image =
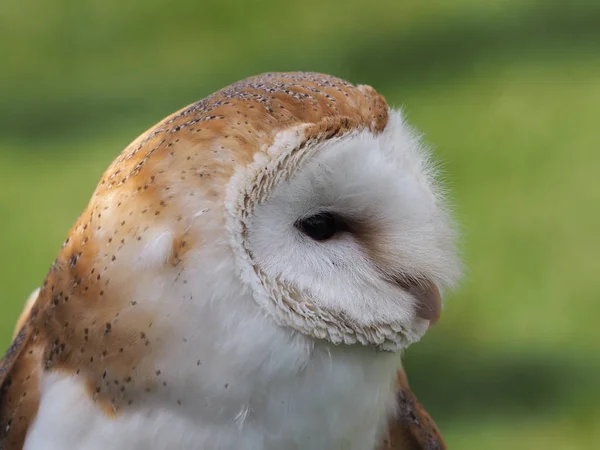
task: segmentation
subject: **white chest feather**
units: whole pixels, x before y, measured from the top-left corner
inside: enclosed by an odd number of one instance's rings
[[[298,450],[373,450],[385,427],[394,398],[395,371],[400,363],[397,355],[358,345],[339,346],[317,341],[278,326],[259,308],[240,283],[220,283],[196,276],[194,281],[169,291],[170,305],[165,320],[177,324],[159,337],[155,336],[153,342],[164,340],[164,350],[158,355],[153,355],[151,364],[158,387],[150,392],[127,385],[133,403],[112,416],[92,400],[82,379],[57,372],[45,374],[42,383],[42,399],[36,419],[29,431],[25,450],[50,450],[70,448],[85,450],[125,449]],[[152,291],[140,292],[139,299],[166,299],[157,278],[146,284]],[[232,270],[229,263],[213,268],[213,273]],[[207,299],[191,292],[203,292],[199,285],[213,294]]]
[[[380,439],[393,398],[391,391],[393,364],[389,357],[383,362],[365,359],[365,365],[356,367],[355,355],[321,353],[293,378],[272,376],[268,379],[260,379],[265,371],[257,370],[255,379],[249,379],[247,374],[239,373],[225,377],[213,374],[222,381],[220,390],[215,386],[200,386],[198,391],[185,395],[178,386],[161,398],[150,398],[135,410],[111,417],[92,402],[83,385],[76,379],[55,374],[45,377],[42,400],[36,421],[30,432],[25,446],[26,450],[78,448],[86,450],[123,449],[168,449],[261,450],[274,449],[373,450]],[[177,402],[169,401],[172,395],[182,397]]]

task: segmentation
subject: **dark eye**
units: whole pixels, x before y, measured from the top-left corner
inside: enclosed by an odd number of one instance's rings
[[[326,213],[320,213],[310,217],[301,219],[296,222],[295,225],[298,229],[313,239],[319,241],[326,240],[330,238],[337,232],[345,228],[344,224],[337,218],[333,214],[325,212]]]

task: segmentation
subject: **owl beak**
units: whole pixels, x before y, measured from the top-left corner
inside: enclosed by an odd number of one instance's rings
[[[420,281],[411,285],[409,291],[417,300],[417,316],[421,318],[429,321],[429,327],[432,327],[438,320],[441,314],[441,305],[442,307],[441,295],[438,288],[434,283],[427,280],[420,280]]]
[[[424,319],[429,321],[429,327],[432,327],[438,320],[441,314],[442,301],[440,292],[435,283],[425,278],[399,277],[393,277],[393,282],[411,295],[416,299],[416,303],[417,317]]]

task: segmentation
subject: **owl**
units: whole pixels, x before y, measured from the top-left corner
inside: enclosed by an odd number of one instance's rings
[[[0,449],[55,450],[62,449],[358,450],[445,449],[436,426],[411,392],[399,360],[402,349],[419,340],[440,316],[442,292],[456,284],[460,274],[453,221],[431,160],[419,137],[374,89],[320,73],[267,73],[242,80],[172,114],[134,140],[103,174],[86,209],[73,226],[41,286],[23,311],[18,332],[0,365]]]

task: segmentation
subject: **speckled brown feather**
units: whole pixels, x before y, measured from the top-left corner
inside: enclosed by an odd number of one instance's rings
[[[434,421],[420,403],[410,388],[404,369],[399,369],[397,379],[397,408],[398,415],[395,421],[391,423],[388,432],[388,437],[382,444],[379,450],[444,450],[447,448],[442,436]]]
[[[130,281],[127,276],[128,255],[136,254],[147,239],[147,232],[165,222],[176,235],[164,264],[175,268],[185,259],[187,250],[197,245],[187,233],[191,218],[181,215],[183,196],[200,196],[222,203],[225,194],[224,187],[236,168],[250,163],[256,152],[265,149],[272,143],[277,132],[302,124],[310,124],[306,131],[306,139],[326,139],[354,129],[367,128],[378,134],[387,124],[388,107],[384,99],[368,86],[355,86],[334,77],[311,73],[278,73],[253,77],[232,85],[171,115],[133,141],[104,173],[86,209],[74,225],[50,270],[27,320],[0,365],[0,449],[13,450],[22,448],[27,430],[37,411],[39,399],[39,378],[42,371],[62,371],[85,379],[91,397],[107,414],[114,415],[135,403],[135,391],[154,389],[159,382],[154,375],[152,356],[162,345],[159,321],[149,309],[140,310],[130,298]]]

